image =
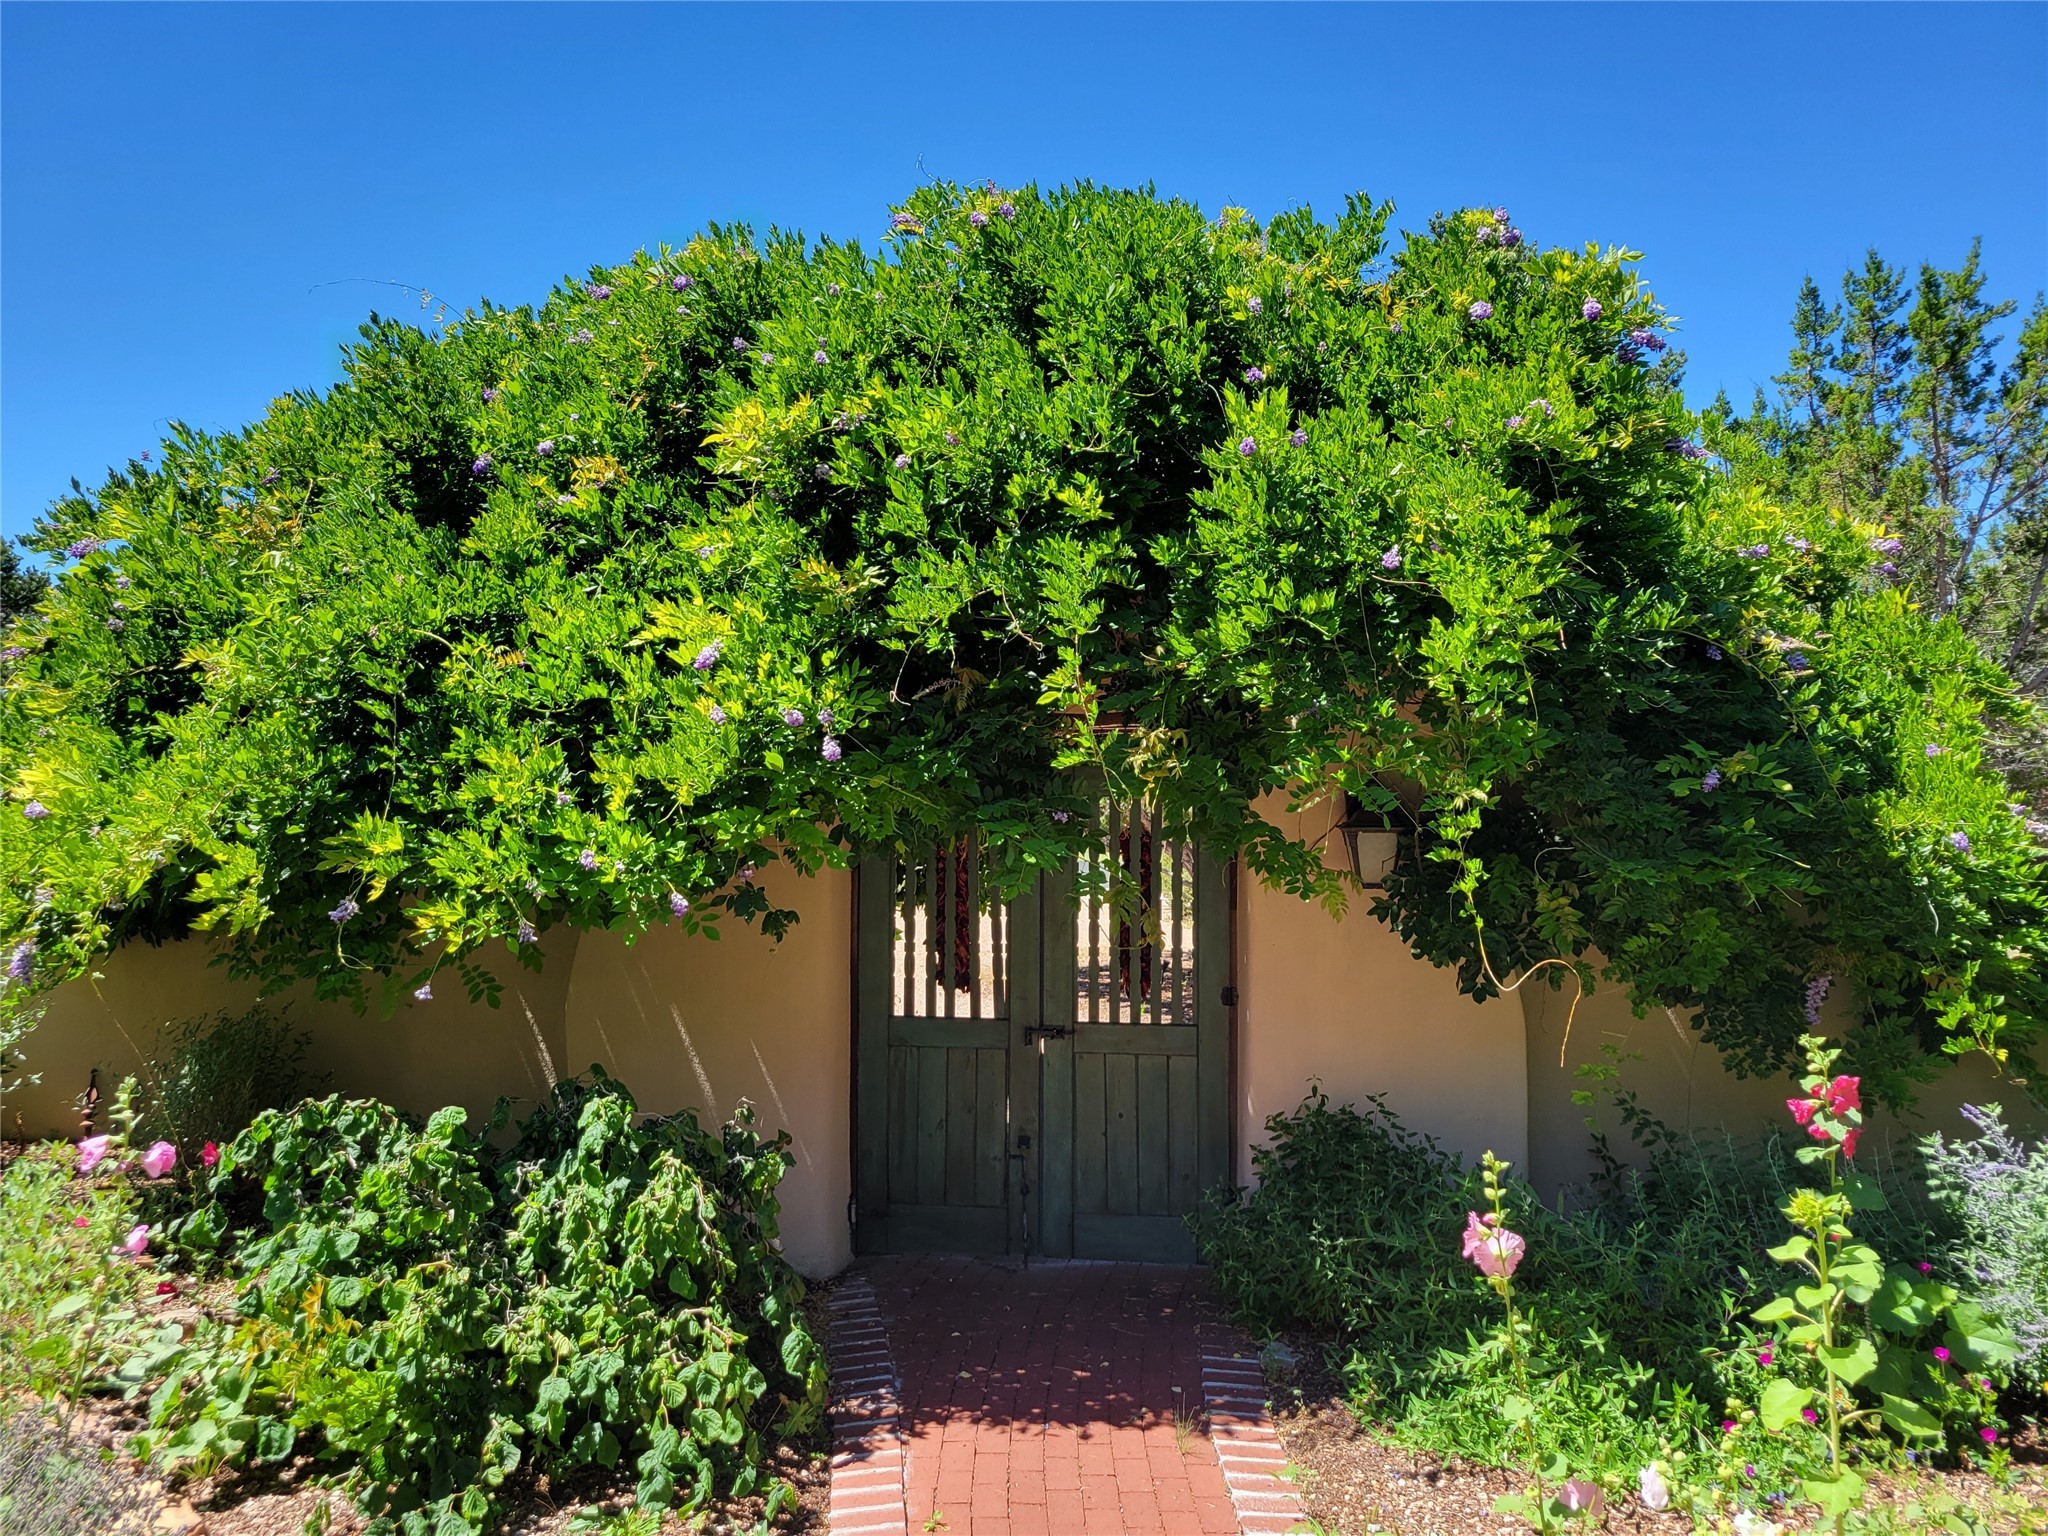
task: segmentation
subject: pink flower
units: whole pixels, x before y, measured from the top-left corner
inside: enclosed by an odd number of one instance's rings
[[[1808,1099],[1787,1099],[1785,1102],[1790,1113],[1796,1124],[1806,1126],[1810,1124],[1817,1105],[1816,1101]]]
[[[1995,1444],[1998,1438],[1998,1431],[1992,1426],[1987,1425],[1981,1428],[1979,1434],[1987,1445]]]
[[[131,1256],[140,1257],[148,1248],[151,1228],[146,1224],[136,1224],[128,1233],[120,1245],[121,1249]]]
[[[86,1228],[89,1224],[89,1218],[82,1216],[73,1217],[72,1225],[76,1228]]]
[[[1933,1267],[1929,1261],[1920,1261],[1917,1266],[1920,1273],[1925,1274],[1930,1274]]]
[[[160,1140],[148,1147],[140,1159],[142,1169],[149,1178],[158,1179],[166,1175],[177,1162],[177,1151],[173,1144]]]
[[[1567,1510],[1597,1512],[1601,1509],[1603,1502],[1599,1485],[1588,1480],[1572,1479],[1565,1482],[1560,1490],[1560,1499]]]
[[[1809,1407],[1801,1410],[1802,1418],[1810,1424],[1817,1424],[1818,1420],[1818,1414],[1816,1409]]]
[[[174,1281],[164,1280],[158,1283],[154,1292],[159,1296],[173,1295],[177,1294],[177,1287]]]
[[[1768,1366],[1772,1363],[1774,1356],[1772,1349],[1767,1347],[1759,1351],[1757,1358],[1760,1365]]]
[[[1860,1109],[1860,1078],[1853,1076],[1837,1076],[1829,1086],[1826,1094],[1829,1107],[1837,1116]]]
[[[1480,1269],[1481,1273],[1491,1278],[1510,1277],[1519,1265],[1526,1249],[1526,1243],[1522,1237],[1503,1227],[1490,1227],[1477,1212],[1468,1212],[1468,1226],[1463,1236],[1462,1253]]]
[[[204,1168],[211,1169],[217,1165],[220,1159],[220,1149],[214,1141],[209,1140],[204,1144],[201,1154],[201,1161]]]
[[[1947,1363],[1951,1357],[1951,1351],[1944,1346],[1935,1346],[1932,1351],[1934,1359],[1942,1363]]]
[[[81,1174],[89,1173],[107,1156],[112,1138],[108,1135],[102,1134],[83,1139],[78,1146],[77,1168]]]
[[[1850,1129],[1844,1133],[1841,1144],[1843,1156],[1847,1159],[1851,1159],[1855,1156],[1857,1144],[1860,1138],[1861,1127]]]
[[[1736,1421],[1729,1419],[1725,1419],[1722,1423],[1721,1429],[1724,1434],[1731,1434],[1736,1430],[1737,1426]]]
[[[1809,1126],[1809,1135],[1814,1139],[1825,1142],[1832,1139],[1831,1133],[1823,1126],[1817,1123]]]

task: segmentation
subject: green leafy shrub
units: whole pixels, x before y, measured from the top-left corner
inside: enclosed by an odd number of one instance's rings
[[[17,1536],[148,1536],[157,1529],[162,1502],[159,1492],[103,1450],[83,1446],[69,1438],[54,1419],[36,1407],[19,1404],[0,1404],[0,1531]]]
[[[288,1106],[308,1096],[319,1083],[303,1066],[311,1036],[259,1002],[241,1013],[221,1012],[165,1025],[143,1076],[148,1087],[142,1119],[148,1133],[174,1141],[188,1166],[196,1162],[208,1141],[223,1147],[266,1110]]]
[[[168,1464],[274,1460],[306,1446],[351,1468],[365,1507],[411,1531],[483,1528],[503,1480],[518,1466],[556,1474],[584,1467],[631,1466],[643,1505],[700,1504],[716,1491],[752,1492],[765,1430],[800,1434],[819,1421],[825,1387],[823,1359],[800,1310],[802,1283],[777,1255],[775,1188],[787,1165],[786,1138],[764,1142],[745,1117],[713,1134],[686,1115],[637,1121],[631,1096],[597,1072],[589,1083],[564,1083],[503,1155],[469,1133],[463,1110],[444,1109],[419,1126],[380,1103],[329,1098],[263,1114],[226,1152],[184,1234],[197,1247],[225,1247],[245,1322],[228,1338],[173,1350],[142,1372],[164,1377],[153,1398],[149,1453]]]
[[[2019,1365],[2038,1389],[2048,1390],[2048,1140],[2028,1146],[2005,1127],[1998,1104],[1990,1104],[1961,1111],[1979,1133],[1973,1140],[1951,1140],[1935,1132],[1923,1144],[1932,1196],[1954,1221],[1956,1232],[1946,1250],[1949,1273],[1978,1299],[1986,1312],[2015,1337]]]
[[[1395,236],[1390,206],[1355,196],[1333,219],[1289,209],[1268,220],[1095,185],[997,190],[929,184],[894,212],[881,250],[724,226],[560,285],[540,307],[467,312],[434,334],[373,318],[329,392],[289,394],[243,431],[175,430],[158,452],[51,506],[29,540],[62,574],[0,646],[0,940],[9,1012],[125,941],[206,929],[239,971],[358,1000],[431,1001],[433,976],[501,940],[537,966],[546,929],[790,922],[741,870],[779,855],[808,870],[902,838],[980,832],[1007,888],[1078,853],[1100,779],[1285,890],[1339,904],[1342,879],[1253,808],[1266,791],[1347,792],[1407,832],[1378,910],[1479,997],[1534,964],[1687,1010],[1743,1070],[1790,1061],[1816,971],[1860,989],[1855,1045],[1901,1094],[1944,1048],[2024,1052],[2048,1008],[2048,893],[2030,836],[1984,756],[1988,730],[2025,713],[1968,637],[1873,570],[1886,529],[1721,474],[1683,401],[1669,327],[1631,251],[1507,240],[1500,210],[1462,209]]]

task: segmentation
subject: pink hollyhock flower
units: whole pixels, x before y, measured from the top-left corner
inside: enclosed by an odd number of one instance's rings
[[[214,1141],[209,1140],[204,1144],[201,1154],[201,1161],[204,1168],[211,1169],[217,1165],[220,1159],[220,1149]]]
[[[148,1248],[151,1228],[146,1224],[136,1224],[128,1233],[120,1245],[122,1250],[134,1257],[140,1257]]]
[[[1760,1365],[1768,1366],[1772,1363],[1774,1356],[1772,1349],[1767,1347],[1759,1351],[1757,1358]]]
[[[1729,1419],[1724,1419],[1721,1426],[1723,1434],[1730,1434],[1734,1432],[1737,1427],[1736,1421]]]
[[[1861,1127],[1849,1129],[1843,1136],[1841,1145],[1843,1156],[1847,1159],[1853,1159],[1856,1153],[1857,1144],[1860,1139]]]
[[[161,1140],[152,1144],[141,1156],[140,1163],[145,1174],[152,1179],[158,1179],[166,1175],[177,1162],[177,1151],[173,1144]]]
[[[1938,1362],[1947,1363],[1951,1357],[1951,1351],[1944,1346],[1936,1346],[1932,1351],[1933,1356]]]
[[[111,1139],[109,1135],[102,1134],[83,1139],[78,1146],[77,1168],[80,1173],[89,1173],[106,1157],[110,1147]]]
[[[1503,1227],[1489,1227],[1476,1212],[1468,1212],[1468,1226],[1463,1236],[1462,1253],[1490,1278],[1510,1277],[1519,1265],[1526,1249],[1525,1239]]]
[[[1986,1425],[1980,1431],[1980,1436],[1987,1445],[1995,1444],[1998,1438],[1998,1432],[1994,1427]]]
[[[73,1218],[72,1225],[76,1228],[86,1228],[89,1224],[89,1218],[82,1216]]]
[[[164,1280],[158,1283],[154,1292],[159,1296],[173,1295],[177,1294],[178,1289],[174,1281]]]
[[[1920,1273],[1925,1274],[1930,1274],[1933,1266],[1929,1261],[1920,1261],[1917,1266]]]
[[[1810,1424],[1817,1424],[1819,1415],[1815,1409],[1809,1407],[1801,1410],[1802,1418]]]
[[[1809,1125],[1818,1106],[1815,1100],[1791,1098],[1784,1101],[1795,1123],[1803,1127]]]
[[[1829,1085],[1826,1094],[1829,1108],[1838,1115],[1860,1110],[1860,1078],[1853,1076],[1838,1076]]]
[[[1598,1513],[1603,1505],[1601,1490],[1598,1484],[1582,1479],[1570,1479],[1563,1484],[1559,1496],[1566,1509],[1575,1512],[1582,1511]]]
[[[1809,1127],[1809,1135],[1814,1139],[1825,1142],[1832,1139],[1831,1133],[1823,1126],[1819,1124],[1814,1124]]]

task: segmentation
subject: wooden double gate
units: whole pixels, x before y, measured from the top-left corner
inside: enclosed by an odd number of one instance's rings
[[[859,891],[855,1245],[860,1252],[951,1252],[1187,1261],[1195,1252],[1183,1219],[1229,1172],[1230,919],[1223,870],[1186,839],[1161,835],[1142,811],[1105,803],[1097,818],[1093,854],[1011,903],[985,901],[974,846],[962,842],[862,864]]]

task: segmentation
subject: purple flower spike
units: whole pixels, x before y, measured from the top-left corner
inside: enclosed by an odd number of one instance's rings
[[[1706,648],[1706,655],[1708,659],[1717,661],[1723,659],[1725,654],[1722,648],[1718,645],[1710,643]]]
[[[709,718],[715,725],[725,725],[728,721],[728,714],[720,707],[714,705],[709,711]]]
[[[587,871],[595,870],[598,860],[595,850],[591,848],[585,848],[580,852],[578,861],[581,867]]]
[[[825,350],[821,348],[814,352],[812,360],[816,365],[823,366],[829,362],[829,357]]]
[[[601,301],[608,299],[612,296],[613,290],[608,286],[600,284],[589,289],[589,295],[592,299]]]
[[[67,547],[67,553],[73,559],[82,559],[104,548],[104,541],[90,537],[76,541]]]
[[[1748,559],[1761,559],[1767,557],[1769,553],[1769,548],[1767,544],[1758,543],[1741,547],[1738,552],[1741,557]]]
[[[1006,222],[1014,222],[1016,215],[1016,209],[1012,203],[1006,200],[999,205],[997,212]]]
[[[1948,749],[1937,743],[1929,743],[1924,750],[1924,757],[1931,759],[1946,755]]]
[[[1504,206],[1497,206],[1493,211],[1493,218],[1496,224],[1505,226],[1509,221],[1509,212]]]
[[[547,439],[539,442],[536,446],[536,453],[541,456],[551,456],[555,449],[555,445],[552,439]]]
[[[430,981],[423,984],[413,992],[412,996],[417,1002],[428,1002],[434,1000]]]
[[[8,977],[15,982],[26,982],[31,976],[36,949],[34,941],[23,941],[16,946],[10,958],[8,968]]]
[[[840,742],[835,737],[827,736],[823,740],[821,746],[821,756],[826,763],[838,763],[843,756]]]
[[[23,806],[23,813],[26,818],[32,820],[39,820],[47,818],[51,813],[39,800],[31,799]]]
[[[1877,574],[1889,578],[1896,577],[1898,573],[1898,567],[1894,562],[1884,561],[1876,564],[1873,569]]]
[[[1553,418],[1555,413],[1551,402],[1546,398],[1539,397],[1530,403],[1530,409],[1540,409],[1547,420]]]
[[[841,286],[835,282],[829,282],[826,287],[826,293],[828,297],[836,297],[840,295],[842,291]]]
[[[1599,301],[1588,298],[1582,305],[1581,312],[1584,319],[1588,321],[1594,321],[1600,319],[1603,313],[1603,307]]]
[[[1491,243],[1495,235],[1495,229],[1491,224],[1481,226],[1476,232],[1476,242],[1483,245]]]
[[[1634,328],[1629,333],[1629,342],[1633,345],[1644,349],[1651,353],[1660,353],[1666,349],[1666,342],[1652,331],[1645,328]]]
[[[531,922],[523,920],[519,923],[516,937],[518,944],[529,946],[536,944],[539,936],[537,931]]]
[[[890,227],[892,231],[900,231],[921,232],[921,226],[914,216],[906,212],[897,212],[891,216]]]
[[[743,338],[735,337],[732,340],[732,347],[737,352],[744,353],[749,350],[748,344]]]
[[[1949,844],[1959,852],[1967,854],[1972,851],[1972,844],[1967,834],[1959,830],[1949,835],[1946,840]]]
[[[1247,436],[1240,441],[1237,450],[1241,456],[1248,457],[1254,456],[1258,450],[1255,437]]]
[[[1247,384],[1256,385],[1264,382],[1265,374],[1261,368],[1254,366],[1245,370],[1243,377]]]
[[[1494,307],[1490,302],[1482,300],[1473,303],[1468,310],[1468,314],[1471,319],[1477,321],[1482,321],[1492,318],[1494,311]]]
[[[793,707],[783,710],[782,715],[785,724],[793,728],[802,725],[805,719],[803,712]]]
[[[1502,231],[1499,238],[1503,247],[1512,249],[1518,247],[1523,241],[1523,232],[1516,228],[1510,227]]]
[[[485,386],[481,392],[481,398],[484,403],[488,404],[493,402],[498,398],[499,392],[495,387]]]
[[[836,718],[834,711],[828,707],[820,710],[818,716],[819,725],[829,728],[835,724]]]
[[[1255,295],[1247,299],[1246,306],[1249,313],[1255,315],[1261,314],[1263,309],[1262,299]]]
[[[910,455],[900,452],[894,459],[894,466],[899,470],[909,468],[911,463]]]
[[[1504,424],[1507,429],[1512,430],[1518,429],[1524,425],[1526,419],[1520,415],[1514,415],[1507,417]]]
[[[1869,540],[1869,545],[1872,550],[1879,553],[1890,555],[1894,555],[1902,551],[1902,540],[1896,537],[1880,537]]]
[[[671,285],[672,289],[679,292],[685,290],[694,284],[694,278],[688,274],[678,274],[671,279]]]
[[[27,654],[26,648],[19,645],[9,645],[0,649],[0,662],[12,662],[20,659]]]
[[[957,434],[950,431],[944,432],[944,441],[950,446],[958,446],[960,440]]]
[[[487,477],[492,473],[494,462],[492,456],[488,454],[482,454],[472,463],[472,474],[478,477]]]
[[[1700,787],[1703,792],[1710,793],[1718,789],[1722,781],[1722,776],[1718,769],[1710,769],[1702,778]]]
[[[339,926],[347,923],[359,913],[359,906],[352,897],[344,897],[337,906],[327,914],[331,922]]]
[[[969,214],[970,225],[977,229],[985,228],[989,221],[988,215],[980,210],[975,210]]]
[[[1305,429],[1297,428],[1290,435],[1290,441],[1293,446],[1298,448],[1307,446],[1308,435]]]
[[[834,475],[830,463],[820,462],[814,465],[814,478],[820,481],[830,481]]]
[[[1794,648],[1786,653],[1787,664],[1793,671],[1803,671],[1808,670],[1810,664],[1809,659],[1803,651]]]
[[[676,917],[683,917],[690,909],[690,904],[687,898],[680,893],[672,892],[669,898],[669,904],[672,915]]]
[[[1380,564],[1383,569],[1391,571],[1400,569],[1403,562],[1403,557],[1398,544],[1389,548],[1380,556]]]
[[[704,646],[693,660],[693,669],[699,672],[708,672],[717,662],[721,656],[724,644],[723,640],[713,640]]]
[[[276,484],[280,477],[280,472],[273,468],[268,471],[262,478],[260,482],[263,486],[271,486]]]

